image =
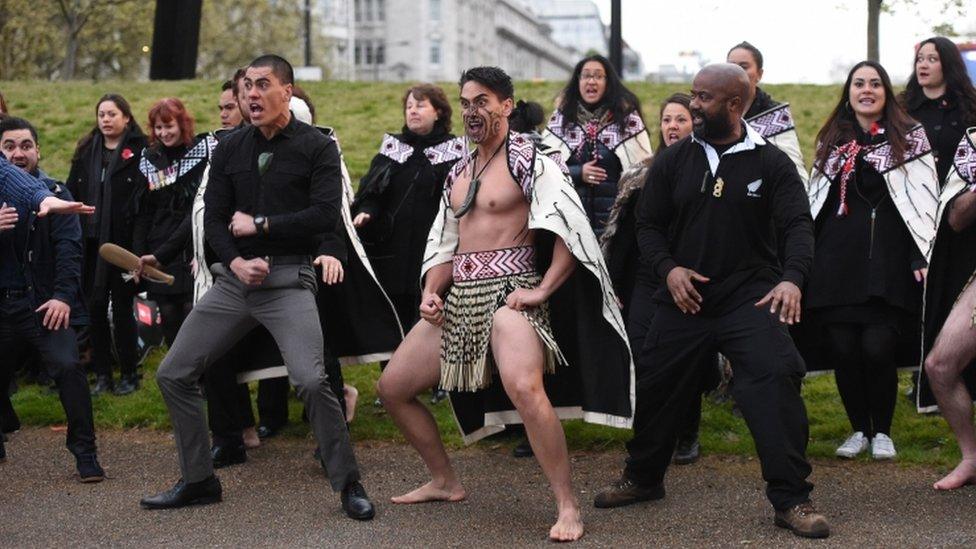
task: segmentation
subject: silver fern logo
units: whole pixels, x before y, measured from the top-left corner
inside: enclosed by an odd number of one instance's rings
[[[752,182],[747,185],[747,196],[753,198],[761,198],[761,195],[759,194],[759,190],[762,184],[762,180],[759,179]]]

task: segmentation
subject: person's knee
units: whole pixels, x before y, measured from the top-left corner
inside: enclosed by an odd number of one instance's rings
[[[313,392],[318,390],[322,387],[328,387],[327,376],[321,371],[316,371],[313,369],[303,370],[294,372],[289,372],[289,379],[299,395],[304,395],[309,392]]]
[[[507,394],[515,406],[520,409],[525,407],[532,406],[538,402],[545,395],[543,387],[540,380],[533,376],[524,375],[520,375],[504,381]]]
[[[938,385],[943,385],[951,381],[956,374],[951,362],[941,353],[936,350],[929,354],[926,358],[923,366],[926,374],[932,383]]]

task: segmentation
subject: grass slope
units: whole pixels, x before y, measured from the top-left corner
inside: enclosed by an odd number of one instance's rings
[[[158,98],[174,95],[183,99],[197,119],[197,132],[218,127],[216,101],[220,83],[211,81],[63,83],[0,82],[13,114],[27,118],[37,125],[41,136],[42,166],[55,177],[66,178],[75,141],[93,126],[95,103],[104,92],[119,92],[131,101],[138,121],[144,126],[148,107]],[[315,102],[319,124],[336,127],[353,180],[362,176],[377,148],[383,132],[398,130],[402,124],[400,101],[405,84],[328,82],[303,84]],[[899,397],[893,432],[902,463],[922,463],[948,467],[959,458],[958,447],[941,417],[919,416],[904,398]],[[148,362],[144,389],[127,397],[102,396],[94,399],[96,422],[100,428],[170,428],[169,420],[151,374],[162,355],[157,351]],[[828,457],[850,430],[831,375],[807,379],[803,391],[810,418],[810,455]],[[836,86],[784,85],[765,88],[777,100],[790,102],[808,167],[812,159],[814,137],[840,92]],[[730,404],[705,403],[702,438],[705,452],[754,455],[754,446],[743,421],[732,414]],[[378,368],[373,365],[346,368],[346,380],[359,388],[361,405],[352,429],[355,439],[403,440],[387,416],[372,405]],[[60,424],[65,420],[56,396],[42,387],[28,386],[15,395],[14,402],[25,423],[39,425]],[[569,444],[576,449],[620,449],[629,432],[569,421],[566,427]],[[656,135],[658,103],[673,92],[687,90],[685,85],[632,84],[644,106],[645,118]],[[538,101],[548,110],[562,84],[550,82],[518,83],[517,98]],[[457,448],[461,442],[446,402],[432,407],[449,444]],[[292,399],[290,434],[308,436],[308,431],[300,422],[300,404]],[[456,94],[456,85],[443,84],[450,97]],[[461,126],[458,113],[454,113],[455,130]],[[908,377],[902,376],[902,391],[909,385]]]

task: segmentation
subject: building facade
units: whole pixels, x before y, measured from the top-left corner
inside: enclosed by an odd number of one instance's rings
[[[347,0],[352,6],[352,62],[355,79],[371,81],[455,81],[465,68],[481,65],[496,65],[506,70],[514,79],[525,80],[537,79],[560,80],[568,77],[578,57],[576,50],[560,44],[553,39],[550,27],[533,14],[523,0]]]

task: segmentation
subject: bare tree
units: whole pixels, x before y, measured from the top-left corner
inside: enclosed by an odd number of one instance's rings
[[[102,9],[109,8],[132,2],[134,0],[57,0],[57,6],[64,26],[65,36],[65,56],[62,63],[60,74],[61,80],[69,80],[74,78],[76,70],[79,47],[79,36],[93,15],[97,13]]]

